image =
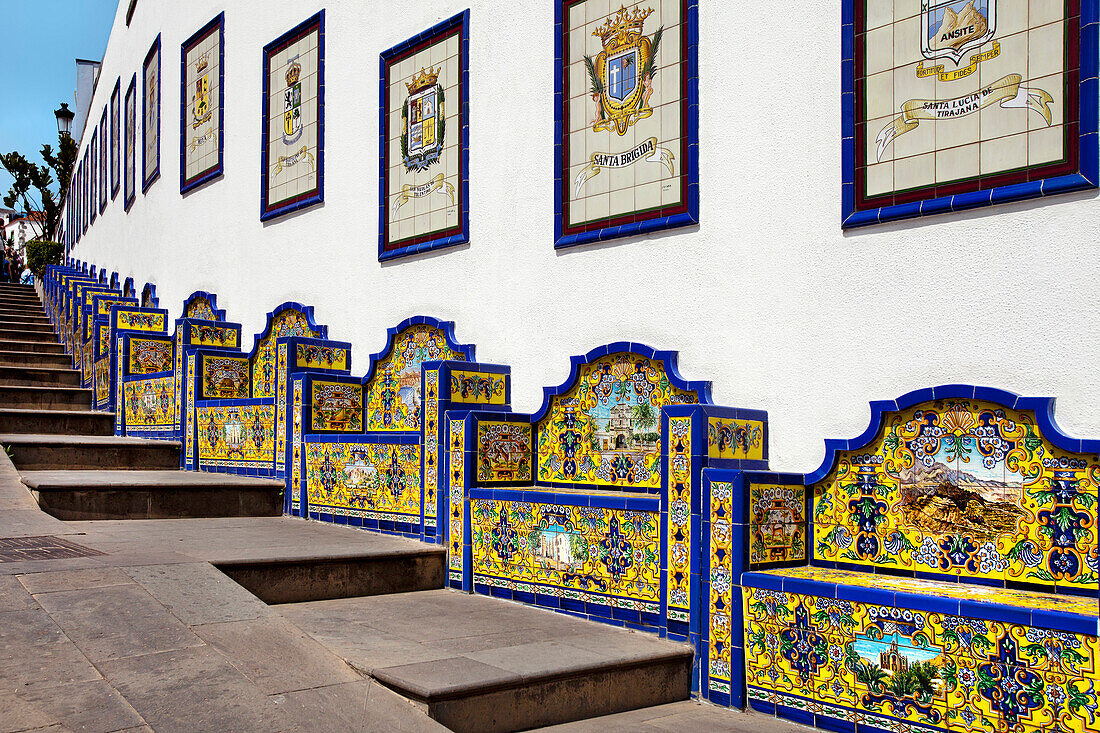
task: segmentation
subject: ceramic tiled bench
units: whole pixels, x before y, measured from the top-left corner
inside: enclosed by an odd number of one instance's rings
[[[1023,398],[1000,390],[950,385],[908,394],[895,401],[872,403],[872,423],[860,438],[828,442],[823,467],[810,475],[705,470],[710,544],[732,550],[708,568],[711,622],[704,645],[708,674],[704,690],[714,701],[739,705],[743,678],[749,705],[760,711],[835,731],[1097,731],[1097,690],[1100,686],[1100,647],[1098,643],[1097,516],[1100,441],[1070,439],[1053,423],[1051,398]]]
[[[452,407],[446,414],[447,450],[444,456],[449,488],[447,493],[449,585],[696,642],[702,625],[699,570],[702,564],[701,471],[707,466],[748,469],[767,467],[767,414],[761,411],[724,408],[711,404],[709,382],[687,382],[677,374],[675,352],[661,352],[639,344],[619,342],[571,358],[571,373],[561,386],[545,388],[542,408],[533,415],[513,413],[504,403],[498,411]],[[495,395],[492,381],[485,387]]]

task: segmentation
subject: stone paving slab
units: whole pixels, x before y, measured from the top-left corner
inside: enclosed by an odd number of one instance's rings
[[[537,729],[543,733],[705,733],[713,732],[746,733],[809,733],[813,729],[771,717],[751,712],[732,711],[696,701],[685,701]]]

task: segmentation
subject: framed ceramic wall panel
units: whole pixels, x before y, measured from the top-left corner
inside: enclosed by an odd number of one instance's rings
[[[135,199],[136,157],[137,120],[136,101],[136,74],[132,77],[125,94],[124,105],[125,124],[124,128],[124,168],[123,172],[124,208],[128,212]]]
[[[100,119],[98,144],[99,148],[98,170],[99,208],[101,213],[105,210],[108,198],[107,194],[108,184],[107,172],[109,155],[107,106],[105,103]]]
[[[380,59],[379,140],[380,150],[379,261],[469,242],[468,161],[468,94],[469,14],[467,10],[383,52]]]
[[[620,6],[601,0],[558,0],[556,5],[555,154],[555,248],[695,224],[699,222],[698,159],[698,9],[696,0],[669,0]]]
[[[89,179],[89,223],[93,223],[96,219],[98,214],[98,176],[99,162],[98,129],[94,128],[91,134],[88,151],[89,155],[89,165],[88,169]]]
[[[181,50],[180,192],[184,193],[222,175],[224,170],[223,127],[224,93],[224,13],[221,13],[183,43]]]
[[[143,127],[142,170],[142,192],[144,193],[160,175],[160,131],[161,121],[160,117],[161,97],[161,38],[159,33],[147,54],[143,66],[143,94],[142,109]]]
[[[853,227],[1054,194],[1097,186],[1097,0],[843,0],[842,122],[843,226]]]
[[[110,113],[111,117],[110,134],[110,164],[111,196],[112,200],[119,191],[121,178],[120,157],[120,76],[116,81],[110,100]]]
[[[261,220],[267,220],[323,201],[324,15],[323,10],[264,47],[263,54]]]

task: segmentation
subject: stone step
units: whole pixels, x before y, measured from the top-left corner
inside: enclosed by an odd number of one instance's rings
[[[43,332],[55,335],[52,327],[47,321],[35,322],[22,322],[7,320],[0,316],[0,330],[7,331],[15,331],[32,332],[36,333]]]
[[[92,408],[92,390],[78,387],[7,386],[0,385],[0,407],[11,408],[50,410],[87,410]]]
[[[52,330],[53,326],[44,312],[39,312],[32,308],[26,309],[0,309],[0,321],[11,323],[20,324],[26,323],[33,324],[43,324],[48,325]]]
[[[65,350],[63,346],[56,341],[14,340],[0,340],[0,352],[5,351],[33,352],[37,353],[66,354]]]
[[[410,543],[406,546],[391,547],[366,553],[326,552],[294,556],[280,556],[280,551],[268,550],[260,557],[215,562],[216,567],[269,605],[441,589],[444,585],[446,553],[442,546]]]
[[[532,607],[446,590],[437,590],[276,606],[279,613],[365,674],[409,699],[435,720],[455,731],[510,731],[557,724],[689,699],[694,651],[689,646]]]
[[[0,385],[43,386],[57,385],[62,386],[79,386],[81,382],[81,376],[79,372],[69,368],[55,368],[0,365]]]
[[[8,295],[0,295],[0,308],[32,308],[44,311],[42,301],[36,296]]]
[[[22,471],[49,470],[175,470],[179,468],[181,447],[180,442],[123,437],[13,433],[0,435],[0,444],[6,447],[16,468]]]
[[[51,434],[58,435],[83,435],[112,436],[114,431],[114,413],[89,410],[44,410],[0,408],[0,434],[11,433]]]
[[[58,337],[51,330],[41,331],[19,328],[13,329],[7,328],[5,329],[0,329],[0,344],[13,341],[26,341],[58,343]]]
[[[59,519],[67,521],[91,520],[169,519],[228,517],[273,517],[281,514],[283,483],[278,481],[210,473],[175,471],[139,471],[76,470],[20,471],[23,482],[30,489],[42,510]]]
[[[0,350],[0,366],[16,366],[66,368],[72,368],[72,358],[66,353],[47,353],[24,351],[6,351]]]

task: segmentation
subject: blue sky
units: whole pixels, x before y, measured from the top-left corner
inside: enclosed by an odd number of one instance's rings
[[[63,100],[75,108],[76,58],[102,60],[118,0],[0,0],[5,33],[0,45],[0,68],[4,69],[5,91],[0,109],[0,152],[19,151],[33,163],[43,164],[39,151],[44,143],[57,149],[57,128],[53,112]],[[8,192],[13,179],[0,167],[0,198]]]

